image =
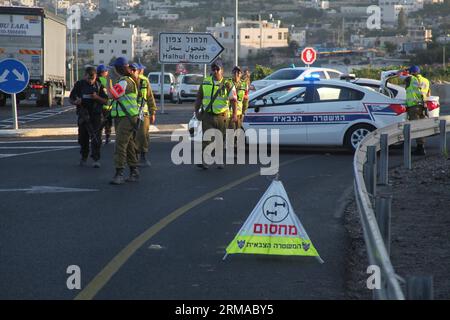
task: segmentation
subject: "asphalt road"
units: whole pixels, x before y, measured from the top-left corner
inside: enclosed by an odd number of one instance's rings
[[[345,255],[348,244],[342,217],[346,197],[352,192],[352,154],[340,149],[318,149],[304,148],[282,149],[280,176],[296,212],[325,263],[320,265],[315,258],[247,255],[231,255],[224,261],[225,248],[232,240],[270,183],[270,178],[258,175],[260,167],[256,165],[232,165],[223,170],[211,169],[203,172],[193,165],[174,165],[170,157],[174,144],[167,135],[153,134],[151,148],[152,167],[143,169],[140,183],[114,186],[108,184],[114,172],[112,160],[113,144],[103,148],[100,169],[78,167],[79,150],[74,136],[64,140],[32,139],[0,139],[0,299],[269,299],[345,299]],[[81,290],[68,290],[66,267],[77,264],[81,270]],[[66,124],[71,111],[33,122],[37,125]],[[187,108],[171,111],[184,121],[188,121],[190,106],[173,106],[173,108]],[[49,192],[48,187],[83,189],[60,193]],[[393,150],[392,166],[401,161],[401,151]],[[437,144],[430,139],[428,151],[437,152]]]
[[[230,165],[224,170],[211,169],[205,172],[192,165],[174,165],[169,156],[174,143],[162,136],[154,136],[152,143],[152,167],[143,169],[141,182],[118,187],[107,184],[113,173],[112,156],[113,144],[103,148],[102,169],[78,167],[78,149],[76,143],[68,141],[54,142],[0,142],[2,158],[0,190],[3,199],[0,203],[2,218],[0,238],[0,299],[74,299],[81,290],[68,290],[66,285],[68,265],[77,265],[81,268],[82,288],[87,288],[89,283],[108,263],[137,237],[153,226],[159,231],[139,245],[125,250],[129,255],[106,282],[93,285],[86,294],[91,298],[157,299],[343,299],[345,274],[344,265],[346,239],[338,208],[343,196],[343,190],[351,186],[351,154],[339,151],[284,150],[279,161],[296,160],[281,168],[280,180],[284,183],[293,206],[325,263],[321,265],[314,258],[231,255],[223,262],[224,250],[271,182],[267,177],[259,176],[259,165]],[[191,207],[170,223],[161,223],[161,219],[203,195],[236,181],[253,173],[253,177]],[[88,189],[96,191],[57,193],[27,193],[16,189],[29,189],[33,186],[45,186]]]

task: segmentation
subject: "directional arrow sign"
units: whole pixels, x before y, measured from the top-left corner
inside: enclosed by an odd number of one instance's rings
[[[15,189],[0,189],[0,192],[24,192],[30,194],[54,193],[80,192],[88,192],[99,191],[96,189],[92,189],[70,188],[61,187],[47,186],[32,186],[31,188]]]
[[[181,63],[190,64],[210,64],[223,52],[224,48],[210,33],[159,33],[159,62],[163,64],[177,64]]]
[[[28,86],[29,78],[29,72],[27,68],[23,63],[18,60],[12,59],[5,59],[0,62],[0,91],[10,94],[18,93],[24,90]]]

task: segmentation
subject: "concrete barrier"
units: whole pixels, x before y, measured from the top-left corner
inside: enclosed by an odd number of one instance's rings
[[[450,84],[435,84],[431,85],[431,94],[434,96],[439,96],[441,105],[450,105]]]

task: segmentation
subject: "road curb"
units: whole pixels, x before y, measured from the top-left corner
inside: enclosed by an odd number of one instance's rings
[[[13,129],[4,129],[0,130],[0,138],[36,137],[61,136],[70,136],[78,134],[78,127],[66,127],[64,128],[28,128],[15,130]],[[171,133],[177,130],[187,130],[187,124],[170,124],[168,125],[159,125],[155,126],[151,125],[149,131],[155,133]]]

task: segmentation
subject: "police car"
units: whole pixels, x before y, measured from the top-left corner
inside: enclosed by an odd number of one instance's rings
[[[350,149],[355,150],[360,141],[370,132],[388,125],[406,120],[406,108],[403,100],[391,98],[366,87],[340,80],[322,80],[315,77],[308,77],[305,81],[295,80],[275,84],[250,94],[249,99],[249,108],[244,119],[243,126],[245,130],[252,129],[279,129],[280,145],[346,146]]]
[[[265,78],[261,80],[256,80],[251,83],[249,89],[251,92],[260,90],[270,85],[279,83],[283,81],[294,80],[304,80],[304,79],[312,76],[317,77],[321,79],[339,79],[342,74],[340,71],[332,69],[326,68],[308,67],[292,67],[290,68],[283,68],[274,72]]]

